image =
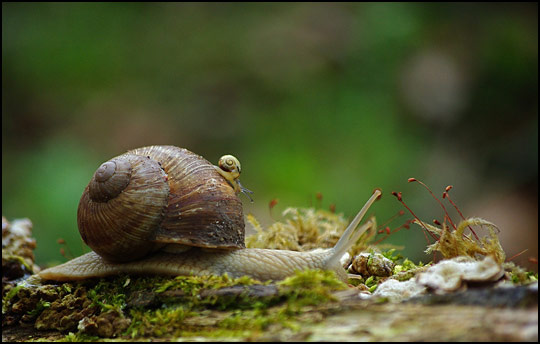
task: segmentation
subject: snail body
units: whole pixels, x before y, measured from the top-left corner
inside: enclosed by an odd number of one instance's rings
[[[221,160],[218,168],[203,158],[185,149],[172,146],[151,146],[133,150],[110,160],[98,168],[82,195],[78,210],[78,227],[84,241],[93,251],[60,265],[39,272],[41,279],[64,281],[109,276],[121,273],[134,274],[189,275],[219,275],[227,273],[231,277],[249,276],[262,280],[279,280],[291,275],[297,270],[316,268],[334,270],[341,279],[346,280],[346,272],[338,261],[346,251],[371,224],[358,225],[370,206],[381,193],[377,190],[351,223],[334,248],[302,252],[279,250],[245,248],[242,204],[236,193],[249,191],[241,186],[238,179],[241,169],[238,161],[228,161],[232,164],[227,168],[222,167]]]

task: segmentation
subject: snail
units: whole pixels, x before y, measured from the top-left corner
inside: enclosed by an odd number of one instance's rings
[[[239,178],[241,171],[241,165],[237,158],[231,155],[225,155],[220,158],[218,162],[218,166],[214,166],[217,172],[221,174],[233,187],[236,192],[241,192],[245,194],[250,200],[253,204],[253,200],[249,194],[254,193],[241,185]]]
[[[60,265],[40,271],[39,277],[44,280],[68,281],[121,274],[200,275],[221,275],[226,273],[232,277],[249,276],[261,280],[279,280],[294,274],[295,270],[314,268],[334,270],[340,279],[346,280],[347,275],[340,263],[340,258],[373,223],[368,222],[362,226],[358,225],[370,206],[382,193],[377,189],[351,223],[335,246],[328,249],[317,249],[307,252],[246,248],[244,242],[244,223],[241,202],[236,193],[250,191],[242,187],[238,180],[241,170],[238,159],[226,155],[217,167],[200,156],[185,149],[172,146],[149,146],[129,151],[102,164],[97,170],[83,193],[78,207],[77,222],[82,239],[93,251]]]

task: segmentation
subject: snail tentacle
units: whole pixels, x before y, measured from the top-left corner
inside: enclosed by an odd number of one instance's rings
[[[359,224],[373,203],[381,196],[382,192],[378,189],[376,189],[370,198],[351,222],[332,250],[333,252],[327,263],[329,265],[335,265],[352,245],[353,246],[363,233],[374,224],[370,221],[362,226],[358,227]]]

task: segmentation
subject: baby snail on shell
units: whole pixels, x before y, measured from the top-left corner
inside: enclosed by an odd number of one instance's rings
[[[335,271],[340,279],[346,280],[347,275],[340,263],[340,258],[373,223],[369,222],[358,227],[361,220],[371,205],[381,194],[381,190],[375,190],[372,196],[356,216],[334,247],[304,252],[281,250],[246,248],[244,241],[244,222],[242,204],[236,193],[252,193],[241,185],[238,180],[241,170],[239,161],[230,155],[221,157],[218,168],[200,156],[185,149],[172,146],[149,146],[129,151],[102,164],[95,173],[84,191],[79,204],[77,218],[78,226],[82,239],[93,251],[60,265],[41,271],[38,276],[45,280],[68,281],[122,274],[155,275],[221,275],[226,273],[231,277],[249,276],[261,280],[280,280],[292,275],[296,270],[311,269],[326,269]]]

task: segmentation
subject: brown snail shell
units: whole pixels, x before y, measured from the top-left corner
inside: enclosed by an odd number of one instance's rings
[[[84,242],[108,262],[123,262],[138,259],[168,244],[174,244],[231,250],[245,248],[244,239],[244,224],[242,204],[231,185],[218,173],[213,165],[204,158],[185,149],[172,146],[150,146],[132,150],[101,165],[84,191],[79,204],[77,217],[79,230]]]

